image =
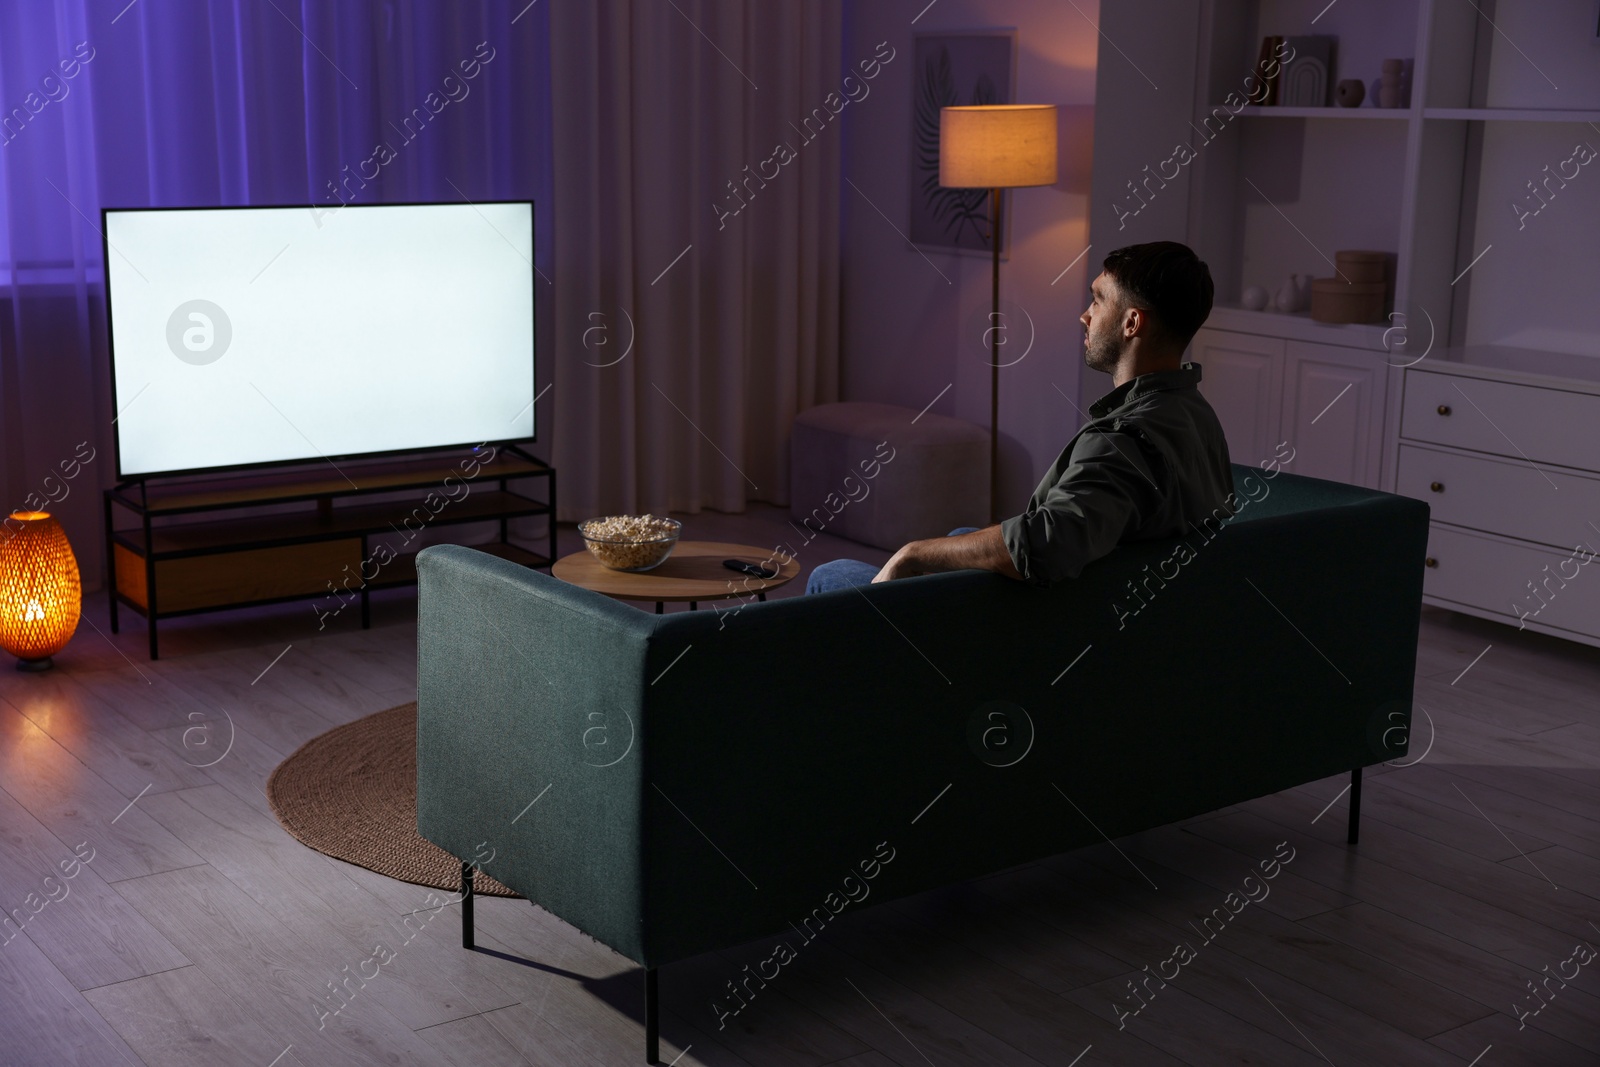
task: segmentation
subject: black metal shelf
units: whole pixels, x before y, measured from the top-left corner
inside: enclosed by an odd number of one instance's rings
[[[481,463],[474,457],[452,464],[438,457],[392,461],[329,475],[323,468],[170,483],[125,483],[103,491],[112,632],[119,631],[119,605],[147,619],[151,660],[158,659],[158,619],[334,595],[345,598],[359,593],[363,629],[370,626],[370,590],[415,584],[415,552],[387,548],[382,564],[366,576],[380,541],[399,535],[409,544],[417,531],[498,522],[500,540],[472,546],[529,567],[548,567],[557,556],[555,469],[518,449]],[[511,519],[545,517],[551,551],[546,555],[508,540]],[[544,478],[546,492],[543,500],[510,490],[509,481]],[[135,515],[140,524],[118,529],[114,523],[118,507]]]

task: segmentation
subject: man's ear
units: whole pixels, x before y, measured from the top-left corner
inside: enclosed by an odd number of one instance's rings
[[[1131,305],[1124,309],[1122,320],[1122,331],[1127,338],[1131,338],[1141,333],[1149,334],[1150,320],[1145,310]]]

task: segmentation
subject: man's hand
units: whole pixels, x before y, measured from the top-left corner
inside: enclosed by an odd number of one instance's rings
[[[990,570],[1017,580],[1021,579],[1003,539],[999,525],[965,534],[910,542],[895,552],[874,578],[875,583],[925,574],[967,569]]]
[[[918,549],[924,542],[910,542],[895,552],[872,580],[874,584],[919,575],[927,572],[915,561]]]

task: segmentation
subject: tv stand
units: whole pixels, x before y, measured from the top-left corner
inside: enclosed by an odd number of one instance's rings
[[[136,480],[105,489],[103,497],[111,632],[119,632],[119,606],[125,606],[147,619],[150,660],[159,659],[158,621],[170,617],[311,598],[318,630],[358,601],[362,627],[370,627],[370,591],[416,583],[415,558],[422,533],[465,524],[498,523],[499,541],[472,546],[526,566],[547,568],[558,556],[555,525],[556,479],[554,468],[516,446],[502,446],[486,458],[445,454],[360,464],[270,470],[211,479]],[[509,519],[545,516],[549,545],[548,555],[511,542]],[[509,482],[544,479],[544,500],[512,490]],[[117,528],[118,508],[138,518],[138,525]]]

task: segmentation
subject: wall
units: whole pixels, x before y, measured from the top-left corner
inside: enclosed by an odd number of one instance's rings
[[[1186,108],[1174,108],[1173,99],[1193,99],[1200,14],[1196,4],[1175,5],[1170,0],[1116,0],[1101,7],[1099,48],[1106,62],[1096,70],[1096,91],[1108,104],[1107,111],[1116,115],[1115,122],[1099,122],[1094,131],[1090,240],[1101,254],[1126,245],[1161,240],[1183,240],[1188,224],[1194,165],[1180,168],[1178,176],[1159,188],[1148,181],[1178,144],[1195,140]],[[1113,387],[1112,376],[1080,364],[1079,394],[1090,402]],[[1163,33],[1147,33],[1151,26],[1161,26]],[[1159,74],[1159,84],[1145,72]]]
[[[1014,102],[1078,105],[1078,113],[1063,111],[1063,143],[1088,142],[1085,107],[1094,101],[1098,2],[1047,0],[903,0],[848,0],[845,7],[844,62],[850,68],[887,40],[897,55],[873,85],[873,96],[846,111],[842,258],[842,399],[887,402],[958,417],[988,428],[990,395],[987,341],[991,270],[989,256],[917,250],[906,238],[910,180],[914,32],[1015,27],[1018,37]],[[1058,186],[1017,190],[1009,196],[1009,257],[1002,265],[1002,309],[1012,302],[1027,313],[1010,315],[1008,342],[1028,354],[1001,372],[1000,412],[1003,510],[1015,513],[1082,420],[1073,405],[1088,406],[1076,395],[1083,334],[1078,319],[1099,260],[1093,251],[1062,275],[1088,243],[1087,150],[1067,154]],[[1027,350],[1027,317],[1032,319],[1033,345]],[[1001,363],[1017,358],[1002,351]]]

